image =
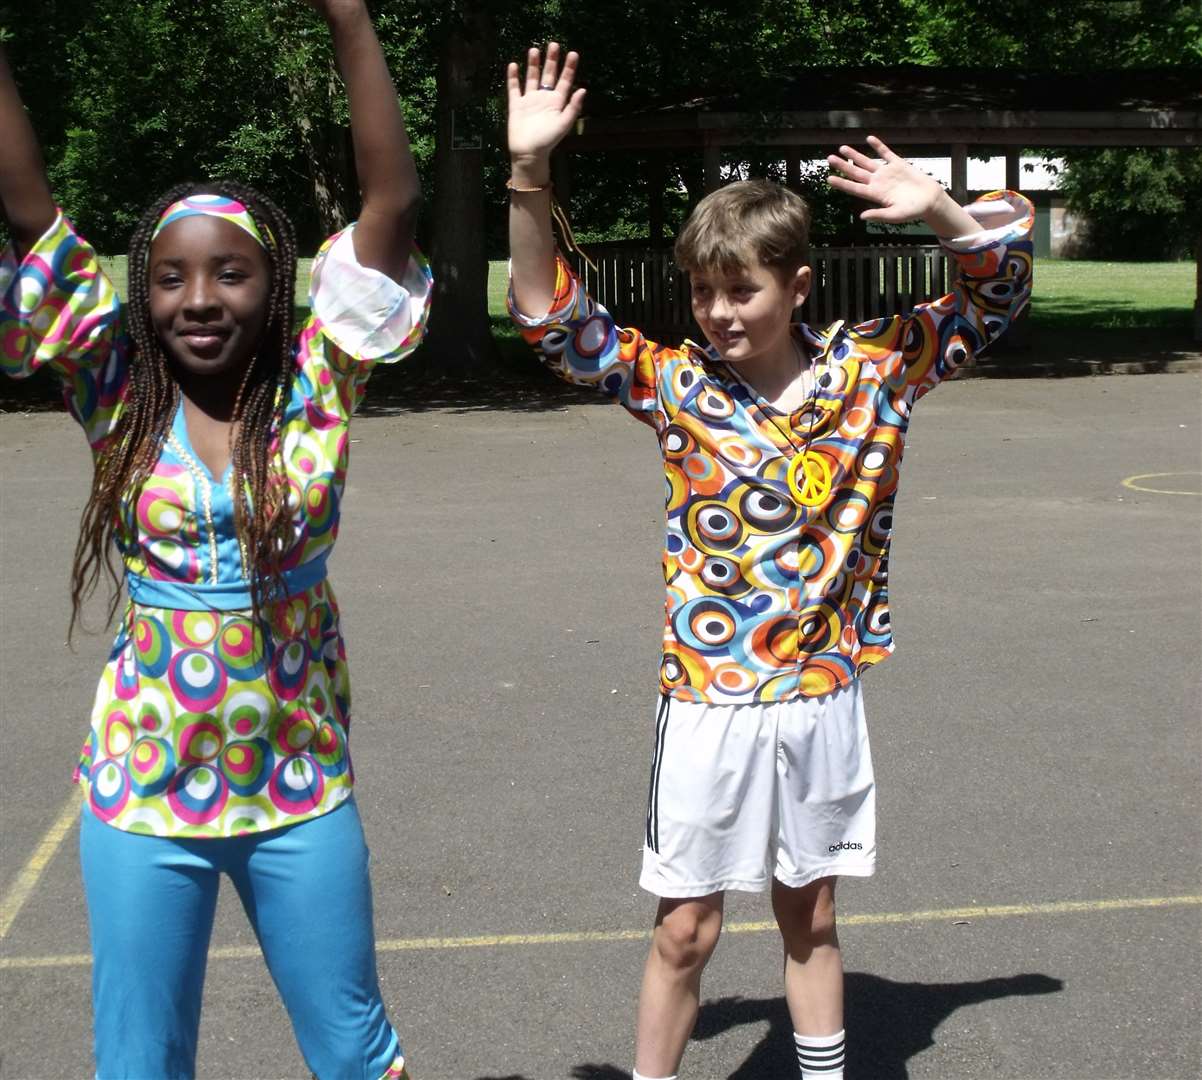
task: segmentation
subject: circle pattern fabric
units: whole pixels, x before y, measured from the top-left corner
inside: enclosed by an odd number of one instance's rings
[[[993,193],[978,201],[979,220],[1006,221],[948,250],[960,266],[954,292],[900,315],[818,330],[796,323],[793,339],[813,361],[813,395],[788,415],[763,400],[713,348],[660,346],[633,328],[618,328],[562,258],[558,264],[554,301],[546,315],[528,317],[510,308],[526,340],[539,348],[548,367],[565,381],[599,388],[657,431],[664,466],[666,608],[660,674],[662,691],[682,700],[721,705],[826,696],[893,651],[888,598],[888,565],[895,496],[912,406],[1001,332],[1030,295],[1033,206],[1016,193]]]
[[[131,630],[123,632],[100,684],[92,730],[80,758],[79,775],[87,782],[90,807],[102,820],[129,831],[179,836],[227,836],[286,824],[333,809],[350,795],[353,773],[347,744],[349,683],[336,603],[326,581],[288,602],[300,609],[301,619],[283,620],[298,635],[270,642],[264,657],[263,639],[242,613],[187,612],[139,607]]]
[[[428,264],[416,249],[382,321],[365,339],[361,320],[323,324],[323,278],[333,291],[350,297],[365,280],[376,286],[380,275],[357,266],[349,229],[327,240],[312,264],[312,313],[293,342],[294,378],[274,448],[292,519],[293,539],[281,562],[285,575],[296,570],[296,592],[279,603],[261,629],[248,620],[247,577],[235,527],[232,473],[218,480],[199,464],[189,447],[184,413],[178,407],[170,431],[139,493],[126,493],[116,539],[135,601],[129,604],[96,693],[89,730],[76,773],[98,818],[124,830],[185,837],[227,836],[284,826],[327,812],[348,798],[354,777],[348,749],[349,681],[335,598],[321,575],[337,534],[350,451],[349,426],[375,364],[401,361],[423,338],[433,286]],[[26,377],[44,366],[60,379],[66,403],[97,456],[105,451],[126,403],[131,342],[123,324],[122,305],[91,247],[61,215],[19,262],[10,248],[0,254],[0,373]]]

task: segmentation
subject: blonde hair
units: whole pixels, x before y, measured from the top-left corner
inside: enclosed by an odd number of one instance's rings
[[[804,199],[781,185],[760,179],[732,183],[712,192],[699,202],[690,215],[675,242],[674,254],[677,265],[685,271],[716,271],[729,274],[744,270],[753,258],[787,277],[809,262],[810,210]]]

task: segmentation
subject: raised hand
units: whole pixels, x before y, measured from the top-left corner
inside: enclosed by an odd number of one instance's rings
[[[545,183],[551,150],[571,129],[580,113],[585,93],[584,89],[573,89],[578,59],[578,53],[568,52],[560,65],[561,49],[557,42],[548,44],[545,63],[537,47],[528,51],[524,86],[519,76],[519,64],[509,63],[507,71],[508,115],[508,145],[514,172],[539,183]]]
[[[880,157],[872,159],[848,145],[840,146],[840,155],[830,155],[827,160],[831,167],[842,175],[831,174],[828,181],[834,188],[878,205],[861,213],[861,220],[899,224],[920,219],[938,236],[945,239],[970,236],[982,227],[967,211],[956,203],[937,181],[894,152],[877,137],[869,136],[867,141]]]
[[[0,145],[4,145],[4,153],[0,158],[0,211],[6,221],[19,255],[23,255],[54,222],[57,212],[50,191],[39,144],[21,100],[2,45],[0,45]]]
[[[309,0],[310,5],[323,17],[329,28],[336,62],[346,88],[355,165],[363,205],[352,237],[357,261],[400,281],[406,270],[420,198],[420,184],[407,137],[395,87],[364,0]]]
[[[828,181],[832,187],[851,195],[880,205],[860,213],[861,219],[899,224],[925,218],[946,194],[937,181],[894,152],[878,138],[869,135],[867,141],[880,157],[872,159],[849,145],[840,146],[840,154],[827,156],[829,165],[843,175],[832,174]]]
[[[345,17],[367,13],[364,0],[308,0],[309,5],[329,23]]]

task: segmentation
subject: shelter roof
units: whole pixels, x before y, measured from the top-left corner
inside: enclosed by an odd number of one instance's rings
[[[659,103],[637,111],[605,110],[582,119],[570,146],[576,150],[628,147],[678,147],[739,144],[776,145],[819,143],[860,138],[869,130],[903,144],[962,142],[977,145],[1163,145],[1202,146],[1202,71],[1174,69],[1103,71],[1077,74],[907,66],[890,68],[812,69],[790,79],[759,86],[737,94]]]

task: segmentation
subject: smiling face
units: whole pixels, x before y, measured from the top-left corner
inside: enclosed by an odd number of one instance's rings
[[[232,223],[213,216],[193,215],[170,223],[151,244],[148,272],[150,313],[153,327],[167,354],[187,375],[207,377],[240,377],[255,354],[266,326],[272,275],[265,250],[251,235]]]
[[[792,274],[786,275],[750,258],[745,266],[734,272],[693,270],[689,273],[693,314],[706,337],[723,360],[733,363],[753,362],[789,350],[789,329],[794,309],[803,302],[809,290],[810,269],[803,266]]]

